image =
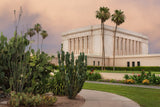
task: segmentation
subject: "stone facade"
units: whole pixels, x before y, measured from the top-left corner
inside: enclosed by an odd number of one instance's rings
[[[117,29],[116,38],[115,50],[116,54],[116,66],[122,67],[131,66],[159,66],[160,64],[158,61],[160,59],[160,55],[148,55],[148,37],[144,35],[133,32],[119,28]],[[102,52],[102,44],[101,27],[100,25],[96,25],[94,26],[90,26],[78,29],[72,30],[68,32],[62,34],[62,40],[63,48],[65,52],[74,52],[76,58],[79,54],[81,53],[79,52],[84,52],[88,57],[88,65],[90,65],[101,66],[102,58],[101,60]],[[113,27],[106,25],[104,27],[104,38],[106,62],[106,66],[112,66],[113,64],[113,43],[114,27]]]

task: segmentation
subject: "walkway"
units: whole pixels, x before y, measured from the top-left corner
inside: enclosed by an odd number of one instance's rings
[[[84,89],[78,94],[84,97],[85,98],[85,102],[83,106],[81,107],[140,107],[137,103],[125,97],[118,95],[106,92],[97,91],[91,90],[86,90]]]
[[[87,83],[91,83],[104,84],[113,85],[117,85],[126,86],[135,87],[148,88],[156,89],[160,89],[160,86],[156,86],[144,85],[138,85],[128,84],[118,83],[114,83],[104,82],[90,81],[86,81]]]

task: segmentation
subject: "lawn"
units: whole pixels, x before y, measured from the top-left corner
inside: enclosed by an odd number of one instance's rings
[[[160,107],[160,90],[158,89],[141,88],[137,87],[120,86],[112,85],[100,84],[90,83],[85,83],[83,87],[83,89],[87,89],[101,91],[113,93],[123,96],[127,97],[131,99],[139,104],[140,104],[141,107]]]
[[[103,70],[105,71],[99,70],[94,70],[94,72],[98,72],[107,73],[136,73],[140,74],[142,72],[140,71],[121,71],[115,70],[117,71],[107,70]],[[156,71],[151,71],[152,75],[153,73],[157,74],[160,74],[160,72]],[[144,71],[147,73],[149,71]]]

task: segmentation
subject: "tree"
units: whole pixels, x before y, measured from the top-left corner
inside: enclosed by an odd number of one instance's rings
[[[27,31],[27,35],[31,36],[30,37],[30,42],[32,42],[32,38],[35,34],[35,32],[33,28],[31,28]]]
[[[105,53],[104,40],[104,22],[110,18],[110,14],[109,9],[108,7],[100,7],[98,11],[96,11],[96,18],[101,20],[101,27],[102,41],[102,70],[105,70]]]
[[[125,20],[125,16],[123,11],[119,10],[115,10],[115,12],[116,13],[112,14],[112,19],[111,20],[116,24],[114,33],[114,37],[113,50],[113,72],[115,69],[115,41],[117,29],[117,25],[118,26],[124,22]]]
[[[41,25],[37,23],[38,24],[35,24],[34,30],[36,31],[37,35],[37,51],[39,48],[39,33],[42,29]]]
[[[42,51],[43,40],[48,36],[48,35],[47,31],[43,30],[42,30],[41,34],[42,38],[41,49],[41,53]]]

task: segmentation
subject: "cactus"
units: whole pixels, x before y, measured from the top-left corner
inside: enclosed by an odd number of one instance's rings
[[[59,52],[58,54],[59,70],[61,73],[61,78],[63,85],[65,88],[65,93],[68,97],[68,98],[72,99],[76,97],[76,95],[80,92],[87,77],[86,75],[87,69],[87,56],[84,55],[84,53],[80,53],[80,54],[76,60],[75,62],[74,60],[74,56],[73,51],[70,57],[70,55],[67,51],[66,55],[63,50],[63,46],[62,45],[61,52],[61,56]],[[64,65],[65,63],[66,67]]]

